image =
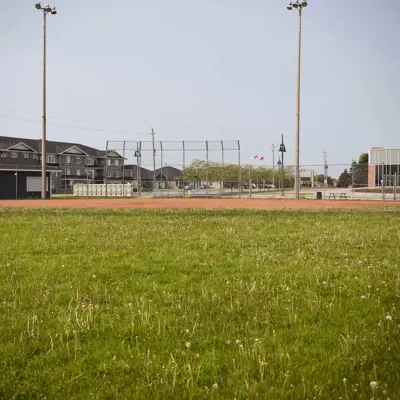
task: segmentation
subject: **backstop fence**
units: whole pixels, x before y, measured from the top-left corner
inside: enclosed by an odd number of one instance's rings
[[[137,196],[166,197],[219,197],[230,194],[240,197],[244,179],[239,141],[152,141],[110,141],[106,142],[105,183],[120,181],[122,185],[130,184],[135,188]],[[114,157],[122,156],[124,161],[121,178],[114,176],[106,169],[112,165]]]

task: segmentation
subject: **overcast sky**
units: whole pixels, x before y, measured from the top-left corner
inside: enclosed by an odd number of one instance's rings
[[[82,143],[103,149],[107,140],[149,140],[150,127],[154,126],[158,140],[240,140],[243,158],[258,153],[271,163],[271,144],[278,144],[283,132],[287,148],[286,162],[294,162],[297,49],[297,13],[287,11],[285,0],[79,0],[53,0],[59,14],[48,16],[48,139]],[[400,3],[386,1],[310,0],[303,17],[301,164],[323,164],[323,150],[327,150],[329,163],[348,163],[371,146],[400,147],[400,119],[397,115],[400,105],[399,51]],[[39,138],[41,134],[42,15],[34,8],[35,2],[26,0],[0,0],[0,49],[2,62],[0,80],[0,135]]]

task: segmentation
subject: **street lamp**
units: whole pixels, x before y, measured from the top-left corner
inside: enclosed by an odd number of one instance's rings
[[[277,164],[278,166],[278,172],[281,168],[282,163],[280,157],[281,156],[279,156]],[[279,179],[279,181],[278,186],[281,186],[281,179]]]
[[[301,40],[302,18],[302,10],[308,5],[307,1],[301,1],[297,0],[293,2],[289,2],[287,8],[290,12],[293,8],[298,10],[299,16],[298,41],[298,62],[297,85],[297,97],[296,120],[296,134],[295,157],[295,198],[299,200],[300,178],[300,165],[299,157],[300,149],[299,151],[300,133],[300,102],[301,62]]]
[[[46,200],[46,160],[46,97],[46,17],[49,13],[53,15],[57,14],[55,7],[52,8],[48,5],[44,7],[41,6],[41,3],[36,3],[35,8],[39,10],[43,13],[44,22],[43,25],[43,105],[42,128],[42,163],[41,161],[42,170],[41,174],[42,182],[41,198]]]
[[[134,158],[135,156],[137,160],[136,167],[136,171],[137,177],[136,175],[137,189],[137,196],[140,196],[141,182],[141,173],[140,169],[141,157],[142,157],[141,152],[140,150],[136,150],[134,154]]]
[[[281,169],[282,179],[282,195],[284,195],[284,154],[286,151],[286,149],[283,138],[283,133],[282,135],[282,140],[279,149],[280,154],[281,152],[282,163],[281,161],[281,165],[282,171]]]

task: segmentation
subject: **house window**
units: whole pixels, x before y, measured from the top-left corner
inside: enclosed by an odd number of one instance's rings
[[[71,160],[70,156],[66,156],[65,159],[65,161],[68,165],[71,161]]]
[[[36,160],[37,160],[37,154],[33,154],[33,159]]]
[[[112,161],[114,161],[109,159],[108,160],[107,164],[110,166],[112,165]]]
[[[71,170],[72,169],[68,168],[66,170],[66,175],[71,175]]]
[[[81,173],[80,169],[77,169],[76,171],[76,175],[79,176],[81,175]]]
[[[86,158],[86,164],[89,165],[93,165],[94,163],[94,162],[93,158]]]
[[[17,153],[12,153],[12,158],[17,158]]]
[[[6,158],[7,156],[7,154],[6,153],[2,153],[1,156],[2,158]]]
[[[25,153],[24,155],[24,159],[25,157],[26,159],[30,157],[29,153]]]
[[[119,160],[117,159],[115,160],[114,161],[114,165],[117,166],[119,165]]]
[[[75,158],[75,164],[80,164],[80,160],[81,162],[80,157],[76,157],[78,158]]]
[[[115,178],[119,178],[120,176],[120,175],[119,171],[115,171]]]
[[[48,155],[47,158],[47,163],[49,163],[54,164],[55,162],[55,156],[53,155]]]
[[[110,179],[112,176],[112,172],[110,171],[109,170],[107,175]]]

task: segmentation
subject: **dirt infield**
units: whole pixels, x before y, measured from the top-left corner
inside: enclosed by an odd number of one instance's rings
[[[6,200],[0,201],[0,208],[62,208],[85,209],[160,209],[164,208],[171,209],[272,209],[326,209],[331,208],[335,209],[391,206],[395,205],[400,206],[400,203],[357,201],[298,200],[276,200],[270,199],[266,200],[254,199],[255,200],[247,199],[128,199],[82,199],[32,200]]]

